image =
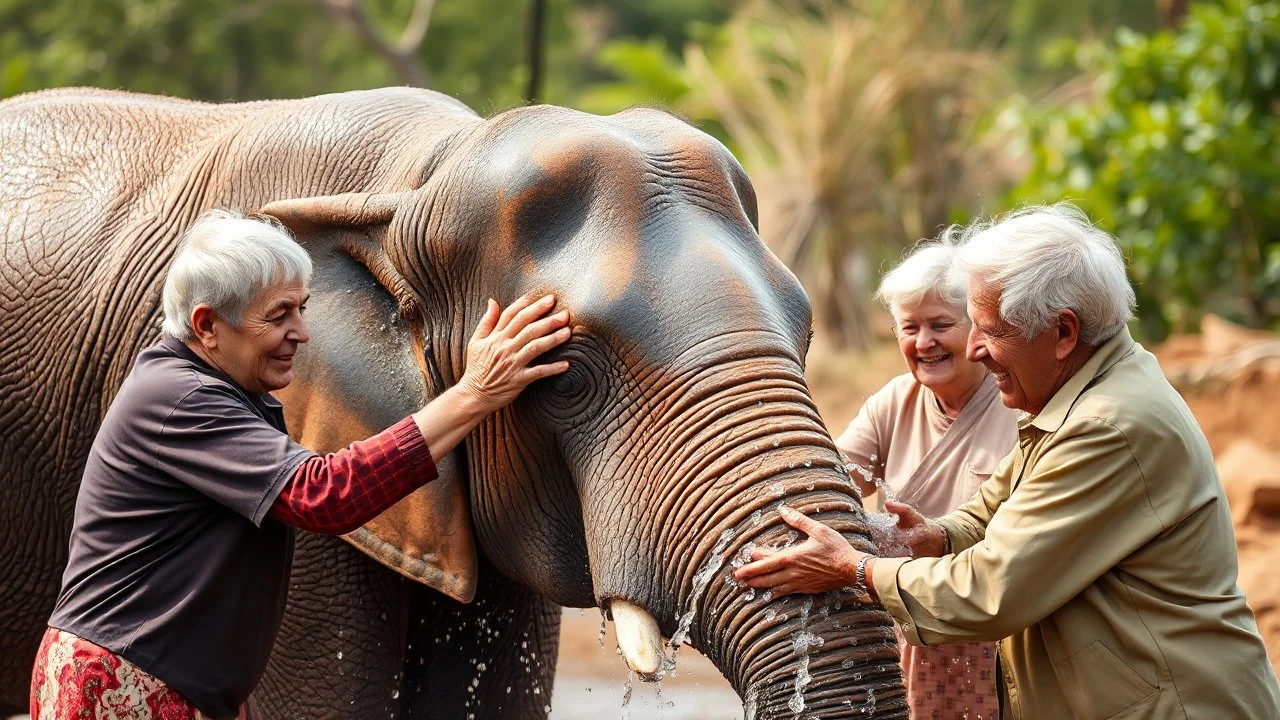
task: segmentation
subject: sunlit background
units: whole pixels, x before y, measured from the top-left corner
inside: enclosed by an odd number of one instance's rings
[[[1262,571],[1280,547],[1280,453],[1280,374],[1274,330],[1280,310],[1280,1],[1063,0],[745,0],[0,0],[0,98],[49,87],[89,85],[221,102],[299,96],[389,85],[422,85],[457,97],[484,115],[529,102],[554,103],[601,114],[647,104],[676,111],[724,142],[747,168],[760,198],[764,241],[803,279],[819,321],[808,377],[828,425],[838,433],[868,394],[901,369],[885,316],[870,300],[881,273],[912,244],[948,225],[1025,204],[1071,199],[1121,239],[1141,306],[1133,333],[1158,353],[1208,433],[1236,512],[1245,586],[1276,661],[1280,656],[1280,581]],[[619,712],[626,674],[611,650],[597,647],[594,610],[567,612],[565,647],[581,650],[562,663],[553,718],[598,717],[602,707]],[[637,700],[634,717],[739,717],[741,711],[722,678],[695,658],[661,701]]]

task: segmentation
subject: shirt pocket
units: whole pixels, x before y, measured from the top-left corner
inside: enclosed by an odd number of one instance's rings
[[[989,479],[995,470],[995,463],[983,461],[971,461],[965,463],[962,478],[963,485],[961,493],[965,500],[973,496],[981,485]]]
[[[1075,716],[1081,720],[1105,720],[1118,717],[1134,706],[1159,692],[1158,688],[1151,685],[1112,652],[1100,641],[1096,641],[1069,658],[1054,664],[1055,672],[1062,686],[1062,690]]]

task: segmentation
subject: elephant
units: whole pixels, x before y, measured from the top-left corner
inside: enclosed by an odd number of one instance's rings
[[[0,378],[0,553],[0,714],[24,708],[31,662],[60,584],[77,485],[97,425],[139,351],[159,338],[162,280],[184,228],[209,207],[261,213],[281,221],[312,256],[311,340],[297,355],[294,382],[280,393],[291,435],[317,452],[333,451],[400,420],[462,377],[466,340],[492,297],[505,304],[526,293],[552,292],[572,314],[573,339],[547,357],[572,361],[568,373],[533,384],[509,407],[485,420],[439,467],[440,477],[344,538],[299,534],[287,609],[269,667],[250,704],[254,718],[542,718],[550,711],[560,606],[603,608],[616,623],[623,657],[644,678],[662,677],[682,643],[707,654],[743,697],[749,718],[907,717],[892,621],[884,610],[855,592],[773,598],[734,583],[729,571],[755,546],[796,540],[775,510],[784,503],[832,525],[860,549],[873,551],[870,523],[803,379],[813,317],[805,290],[759,238],[755,189],[726,146],[672,114],[642,107],[603,117],[547,105],[514,108],[485,119],[451,97],[422,89],[390,88],[288,100],[215,104],[94,89],[45,90],[0,102]]]

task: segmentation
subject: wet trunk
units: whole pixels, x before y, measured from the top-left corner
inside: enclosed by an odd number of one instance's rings
[[[704,562],[700,574],[709,579],[701,597],[691,595],[686,606],[696,608],[689,641],[720,668],[744,700],[748,720],[778,718],[908,718],[895,633],[888,613],[847,590],[815,596],[795,595],[780,598],[733,583],[730,572],[744,561],[754,545],[781,545],[802,541],[773,512],[774,523],[726,533]],[[860,510],[850,511],[847,493],[816,489],[800,497],[786,497],[785,503],[841,530],[857,546],[870,550]]]
[[[661,528],[646,544],[630,544],[642,532],[596,544],[624,551],[595,555],[598,600],[622,599],[645,608],[666,637],[667,671],[673,649],[686,642],[708,656],[733,684],[747,707],[747,718],[906,718],[908,714],[892,620],[880,606],[865,603],[848,590],[817,596],[777,597],[734,583],[731,571],[743,563],[755,546],[778,546],[804,540],[781,521],[776,509],[785,504],[832,526],[862,550],[874,551],[868,521],[842,460],[809,397],[800,368],[776,361],[746,364],[698,381],[665,407],[667,430],[647,447],[661,456],[647,459],[651,472],[642,485],[651,496],[638,504],[655,514],[620,526]],[[657,576],[651,585],[636,581],[646,576]]]

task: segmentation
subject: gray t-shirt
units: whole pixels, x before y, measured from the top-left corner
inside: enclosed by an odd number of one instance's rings
[[[261,677],[273,645],[286,601],[294,541],[293,528],[265,516],[287,480],[312,453],[287,437],[281,405],[268,395],[249,394],[174,338],[168,337],[142,352],[107,412],[91,450],[79,491],[62,590],[49,624],[111,650],[181,693],[204,713],[216,718],[233,717]]]

